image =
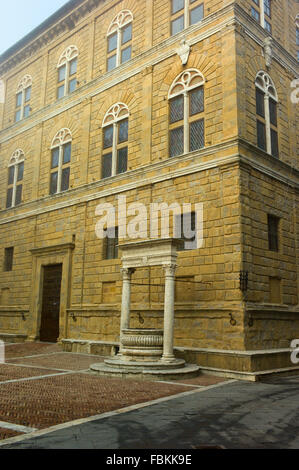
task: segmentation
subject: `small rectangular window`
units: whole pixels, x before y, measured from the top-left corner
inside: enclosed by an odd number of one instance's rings
[[[59,163],[59,147],[56,148],[52,150],[51,169],[57,168]]]
[[[30,113],[30,105],[26,105],[24,108],[24,112],[23,115],[24,113],[24,118],[28,117]]]
[[[114,126],[112,125],[109,126],[104,128],[103,135],[103,147],[104,149],[112,147],[113,143],[113,138]]]
[[[279,155],[278,139],[278,135],[276,131],[272,129],[271,130],[271,152],[274,157],[278,157]]]
[[[117,49],[117,33],[115,33],[110,36],[109,35],[108,42],[108,53],[109,53]]]
[[[269,101],[270,113],[270,121],[272,125],[277,126],[277,104],[274,100],[270,99]]]
[[[118,257],[118,227],[113,227],[115,228],[109,228],[106,230],[107,236],[104,240],[104,259],[108,260],[117,259]]]
[[[265,150],[266,150],[266,131],[265,124],[259,121],[257,121],[257,144],[260,149]]]
[[[184,153],[184,129],[183,127],[179,127],[170,131],[170,157],[173,157],[181,155]]]
[[[108,153],[110,154],[103,155],[102,160],[102,176],[103,180],[105,178],[111,177],[112,173],[112,153]]]
[[[121,63],[124,63],[130,60],[131,58],[131,52],[132,50],[131,46],[128,47],[122,50],[121,55]]]
[[[57,91],[57,95],[58,99],[60,99],[64,97],[65,90],[65,86],[63,85],[59,87],[58,87]]]
[[[128,148],[126,147],[119,150],[118,151],[117,171],[118,174],[125,173],[127,170],[128,150]]]
[[[27,87],[25,91],[25,102],[26,102],[30,101],[31,97],[31,87]]]
[[[8,184],[10,185],[14,183],[14,178],[15,166],[11,166],[10,168],[9,166],[8,175]]]
[[[259,22],[260,22],[260,14],[255,8],[251,7],[251,14],[254,19]]]
[[[172,14],[174,14],[183,9],[184,8],[185,0],[172,0]]]
[[[67,191],[69,188],[70,172],[70,168],[68,167],[69,168],[64,168],[62,171],[61,187],[61,191]]]
[[[268,214],[268,236],[269,250],[272,251],[278,252],[279,250],[279,225],[280,219],[274,215]]]
[[[11,188],[10,187],[7,191],[6,208],[11,208],[12,206],[13,189]]]
[[[174,123],[180,121],[184,119],[184,99],[183,95],[178,96],[178,97],[171,99],[170,104],[170,123]]]
[[[203,87],[200,87],[190,92],[190,116],[200,113],[204,112],[204,91]]]
[[[9,272],[13,270],[13,263],[14,247],[8,247],[10,248],[5,248],[4,257],[4,270],[5,272]]]
[[[174,35],[180,32],[184,29],[184,15],[182,15],[182,16],[176,19],[171,22],[171,34]]]
[[[69,142],[63,146],[63,165],[70,163],[71,159],[71,150],[72,144]]]
[[[59,83],[65,80],[66,76],[66,66],[64,65],[65,66],[61,66],[58,70],[58,81]]]
[[[196,24],[197,23],[203,19],[204,15],[204,6],[205,5],[201,4],[190,11],[190,25]]]
[[[205,144],[204,127],[204,119],[203,119],[190,123],[190,152],[203,148],[204,148]]]
[[[16,187],[16,197],[15,204],[16,206],[22,203],[22,184],[21,184]]]
[[[18,122],[21,120],[21,110],[17,110],[19,111],[16,111],[15,117],[15,121]]]
[[[22,92],[21,92],[17,94],[16,97],[16,107],[20,107],[22,104]]]
[[[116,69],[116,55],[112,55],[114,56],[108,58],[107,63],[107,70],[110,71],[114,69],[115,67]]]
[[[23,179],[24,171],[24,162],[23,162],[19,164],[18,167],[17,182],[21,181]]]
[[[70,69],[69,74],[71,76],[77,73],[77,58],[76,58],[72,60],[69,65]]]
[[[69,93],[71,93],[75,91],[77,86],[77,79],[73,79],[69,81]]]
[[[196,212],[175,216],[175,226],[174,237],[183,239],[185,241],[184,248],[181,248],[177,251],[190,250],[197,249],[196,228],[197,230]]]
[[[124,44],[130,41],[131,41],[132,37],[132,23],[122,29],[122,44]]]
[[[265,116],[265,96],[263,92],[257,88],[256,89],[256,113],[260,116],[264,118]]]
[[[50,182],[50,194],[52,195],[57,193],[57,188],[58,176],[58,172],[53,172],[55,173],[51,173]]]
[[[127,141],[128,139],[128,119],[125,119],[119,123],[118,141],[118,143],[122,143]]]

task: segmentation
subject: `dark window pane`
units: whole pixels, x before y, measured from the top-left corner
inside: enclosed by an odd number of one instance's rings
[[[11,166],[10,168],[9,166],[8,177],[8,183],[9,185],[13,184],[14,180],[14,178],[15,166]]]
[[[118,154],[117,171],[118,174],[123,173],[127,171],[128,150],[128,149],[126,146],[125,148],[118,150]]]
[[[174,237],[183,239],[185,242],[184,248],[181,248],[177,251],[197,249],[196,226],[196,214],[194,213],[185,214],[176,216],[175,221],[175,228]]]
[[[8,248],[5,248],[4,257],[4,271],[7,272],[12,271],[13,267],[13,262],[14,248],[12,247]]]
[[[183,9],[184,8],[184,4],[185,0],[172,0],[172,14],[174,14],[179,11]]]
[[[191,25],[195,24],[203,19],[204,13],[204,8],[203,4],[202,4],[197,7],[191,10],[190,15],[190,25]]]
[[[58,173],[56,172],[52,173],[51,172],[50,183],[50,194],[56,194],[57,192],[57,187]]]
[[[190,116],[200,113],[204,111],[204,91],[203,86],[199,88],[194,90],[190,92]]]
[[[17,205],[21,204],[22,200],[22,184],[21,184],[16,187],[16,196],[15,205]]]
[[[107,238],[105,238],[104,258],[108,260],[111,259],[117,259],[118,257],[118,227],[114,227],[116,228],[109,228],[106,230],[107,234]]]
[[[205,146],[204,127],[204,119],[203,119],[190,123],[190,152],[203,148]]]
[[[269,250],[274,251],[278,251],[279,249],[279,240],[278,236],[279,232],[279,218],[275,216],[268,214],[268,234],[269,246]]]
[[[180,127],[170,131],[170,157],[173,157],[184,154],[184,127]]]
[[[272,129],[271,130],[271,152],[273,156],[278,157],[279,155],[278,140],[278,136],[277,132]]]
[[[124,63],[131,59],[131,50],[132,50],[131,46],[127,47],[126,49],[122,50],[121,57],[121,63]]]
[[[6,204],[6,208],[8,208],[12,207],[12,203],[13,189],[11,188],[10,187],[7,191],[7,197]]]
[[[65,65],[63,66],[58,69],[58,81],[60,84],[60,82],[65,80],[66,74],[66,67]]]
[[[122,29],[122,44],[124,44],[128,42],[132,39],[132,24],[130,24],[128,25]]]
[[[262,150],[266,150],[266,133],[265,124],[259,121],[257,121],[257,143],[258,147],[262,149]]]
[[[117,33],[114,34],[110,36],[109,35],[108,42],[108,53],[112,52],[113,51],[117,48]]]
[[[25,102],[28,102],[31,98],[31,87],[27,87],[25,91]]]
[[[183,30],[184,28],[184,15],[172,21],[171,24],[171,34],[174,35]]]
[[[264,97],[264,93],[257,88],[256,89],[256,113],[260,116],[265,117]]]
[[[57,91],[57,95],[58,99],[60,99],[64,97],[65,86],[63,85],[59,87]]]
[[[262,0],[260,1],[264,1],[264,8],[265,14],[269,17],[271,17],[271,0]]]
[[[58,147],[52,150],[52,157],[51,168],[53,169],[58,167],[59,161],[59,147]]]
[[[63,164],[65,164],[70,163],[71,159],[71,150],[72,146],[71,141],[63,146]]]
[[[185,96],[181,95],[177,97],[170,100],[170,123],[178,122],[179,121],[184,119],[184,97]]]
[[[270,121],[272,125],[277,126],[277,104],[274,100],[270,99],[269,101],[270,115]]]
[[[70,62],[70,69],[69,74],[70,76],[76,74],[77,70],[77,59],[78,58],[74,59]]]
[[[18,167],[17,181],[19,182],[20,181],[23,179],[24,171],[24,162],[23,162],[19,164]]]
[[[128,119],[124,120],[119,123],[118,142],[119,143],[126,142],[128,139]]]
[[[21,92],[17,94],[16,97],[16,106],[19,107],[22,105],[22,92]]]
[[[116,67],[116,55],[113,56],[109,58],[108,57],[107,66],[107,70],[110,71]]]
[[[69,188],[70,173],[70,169],[69,167],[62,170],[61,188],[61,191],[67,191]]]
[[[112,174],[112,153],[108,153],[110,154],[103,155],[102,166],[102,177],[103,179],[111,176]]]
[[[105,127],[104,130],[104,140],[103,145],[104,149],[112,147],[113,143],[113,131],[114,127],[112,124],[111,126]]]

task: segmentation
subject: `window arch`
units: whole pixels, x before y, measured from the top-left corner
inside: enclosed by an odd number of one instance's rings
[[[13,153],[10,159],[8,167],[8,186],[7,193],[6,208],[14,207],[22,203],[22,192],[24,169],[24,164],[25,158],[23,150],[19,149]]]
[[[77,83],[77,76],[76,78],[77,70],[77,64],[79,52],[77,47],[74,45],[70,45],[72,46],[67,47],[60,57],[58,63],[57,67],[58,71],[58,79],[57,98],[60,99],[76,90]]]
[[[55,136],[52,142],[51,149],[51,160],[50,183],[50,194],[60,193],[69,189],[70,175],[71,152],[72,140],[72,135],[70,129],[64,128],[59,131]]]
[[[186,28],[201,21],[204,17],[204,4],[203,0],[171,0],[171,35],[176,34]]]
[[[123,10],[115,17],[109,27],[107,34],[107,70],[109,71],[115,68],[131,59],[132,53],[132,31],[133,15],[130,10]]]
[[[174,81],[170,88],[168,97],[170,105],[169,120],[170,131],[169,134],[169,152],[171,157],[189,153],[204,147],[205,145],[204,131],[205,127],[203,114],[204,110],[204,88],[205,80],[201,72],[196,69],[188,69],[180,74]]]
[[[27,74],[21,80],[18,85],[16,95],[16,102],[15,123],[29,116],[31,110],[30,105],[31,94],[32,84],[32,77]]]
[[[256,95],[257,132],[257,141],[258,147],[278,158],[279,153],[278,144],[278,132],[277,111],[278,95],[274,84],[270,76],[265,71],[259,71],[255,79]]]
[[[118,174],[123,173],[127,171],[128,151],[128,141],[129,119],[129,109],[124,103],[117,103],[109,109],[104,118],[102,126],[103,128],[103,145],[102,168],[102,178],[106,178]]]

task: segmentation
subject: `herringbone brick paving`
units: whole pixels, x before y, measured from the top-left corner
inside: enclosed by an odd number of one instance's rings
[[[162,382],[147,382],[95,376],[86,372],[91,364],[103,361],[102,357],[70,353],[64,353],[58,345],[40,343],[28,344],[8,345],[6,349],[6,364],[0,365],[0,422],[25,426],[38,429],[42,429],[75,420],[92,416],[184,392],[193,388],[214,384],[225,380],[218,377],[211,377],[203,376],[196,379],[170,383]],[[19,435],[20,433],[0,428],[0,440]],[[27,366],[22,368],[21,363]],[[15,382],[6,383],[10,380]]]

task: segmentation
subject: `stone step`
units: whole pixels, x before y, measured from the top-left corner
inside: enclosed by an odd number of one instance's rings
[[[186,364],[185,360],[181,359],[177,359],[173,362],[167,363],[160,361],[128,361],[120,359],[114,359],[116,358],[111,359],[107,358],[104,362],[108,367],[115,369],[121,369],[125,368],[127,370],[149,370],[147,369],[154,370],[168,370],[179,369],[184,368]]]

